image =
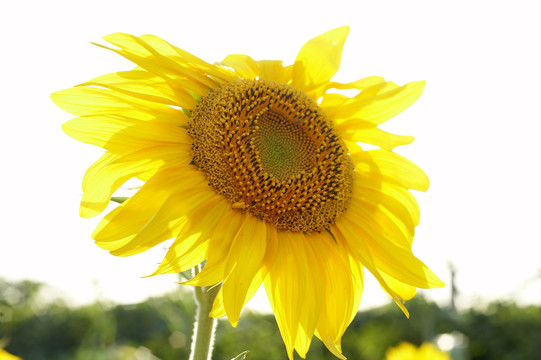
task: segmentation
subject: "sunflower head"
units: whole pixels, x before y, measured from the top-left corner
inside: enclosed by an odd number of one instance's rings
[[[206,172],[210,185],[231,202],[233,208],[242,209],[281,230],[310,232],[328,229],[346,208],[351,197],[353,181],[353,167],[345,144],[334,132],[330,121],[313,100],[303,93],[286,84],[264,80],[247,80],[243,79],[229,83],[204,97],[194,110],[188,123],[189,133],[193,139],[193,162],[202,170]]]
[[[414,296],[417,288],[439,287],[444,284],[411,252],[414,230],[419,221],[419,208],[409,189],[425,191],[429,185],[426,175],[415,165],[392,151],[394,147],[411,143],[414,138],[387,133],[377,126],[412,105],[423,91],[424,81],[399,86],[376,75],[347,83],[330,81],[339,68],[342,50],[349,28],[343,27],[325,33],[305,43],[292,66],[273,60],[257,61],[245,55],[229,55],[221,63],[211,64],[155,36],[114,33],[104,38],[116,47],[101,46],[121,55],[138,65],[132,70],[108,74],[51,95],[54,102],[77,117],[64,124],[63,130],[75,139],[105,148],[105,154],[85,172],[80,214],[85,218],[101,214],[118,188],[129,179],[137,178],[145,182],[135,195],[105,215],[92,235],[97,245],[120,257],[138,254],[166,240],[175,239],[154,275],[181,272],[205,261],[204,269],[186,284],[197,286],[222,285],[210,314],[215,317],[226,316],[236,326],[241,310],[263,283],[290,358],[295,350],[304,358],[315,333],[332,353],[342,359],[340,339],[358,310],[363,284],[363,272],[366,267],[407,315],[403,302]],[[338,95],[339,90],[356,90],[356,96]],[[359,143],[375,144],[376,150],[365,151]]]

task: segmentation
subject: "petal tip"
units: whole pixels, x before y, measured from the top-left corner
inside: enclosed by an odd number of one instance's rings
[[[345,38],[348,36],[350,29],[351,28],[347,25],[345,26],[343,26],[332,29],[325,33],[327,35],[333,35],[333,37],[335,37],[339,39]]]

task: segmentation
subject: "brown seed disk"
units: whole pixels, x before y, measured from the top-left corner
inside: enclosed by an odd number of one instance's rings
[[[353,182],[353,168],[346,146],[333,131],[331,123],[315,102],[302,92],[284,84],[261,80],[240,80],[227,84],[202,98],[200,104],[190,113],[189,132],[193,139],[193,162],[202,170],[206,172],[210,185],[231,202],[233,208],[243,209],[274,225],[277,229],[308,232],[326,230],[346,209],[351,197]]]

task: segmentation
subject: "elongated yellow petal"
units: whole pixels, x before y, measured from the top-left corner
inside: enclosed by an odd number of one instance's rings
[[[443,287],[444,283],[425,265],[410,252],[389,242],[378,241],[367,236],[367,241],[372,252],[376,266],[384,272],[390,275],[399,281],[409,285],[421,288],[436,288]]]
[[[345,254],[346,252],[349,262],[352,279],[353,301],[351,304],[350,313],[350,318],[348,323],[346,327],[353,321],[358,311],[362,296],[364,288],[364,268],[360,262],[350,253],[348,251],[346,247],[343,243],[340,243],[340,248]],[[345,332],[346,328],[341,329]]]
[[[339,123],[350,121],[356,121],[360,120],[371,123],[376,125],[384,122],[395,116],[410,106],[419,98],[423,91],[425,83],[424,81],[416,81],[394,89],[382,92],[381,91],[376,95],[364,98],[354,98],[345,103],[331,115]]]
[[[305,356],[311,341],[320,314],[325,292],[325,282],[321,280],[324,274],[320,269],[323,265],[315,254],[316,246],[302,232],[278,232],[276,258],[264,282],[266,291],[275,316],[289,356],[292,360],[294,348],[301,357]],[[293,277],[296,281],[292,282]]]
[[[393,134],[374,127],[362,128],[365,124],[355,124],[355,122],[340,123],[336,127],[337,131],[339,131],[344,138],[354,142],[360,142],[375,145],[386,150],[391,150],[398,146],[410,144],[414,139],[414,137]]]
[[[213,304],[213,307],[210,313],[210,316],[214,318],[219,318],[227,316],[224,306],[223,299],[223,287],[221,287],[217,295]]]
[[[283,66],[283,61],[273,60],[266,60],[256,61],[246,55],[235,54],[231,55],[228,55],[220,64],[233,68],[240,77],[247,79],[256,79],[276,81],[287,84],[292,82],[292,70],[293,66]]]
[[[384,182],[377,184],[366,181],[358,181],[355,187],[353,196],[355,200],[362,204],[366,203],[370,209],[377,209],[378,216],[386,218],[384,222],[391,221],[403,231],[407,234],[413,235],[414,229],[419,222],[420,213],[418,204],[413,196],[407,189]],[[410,249],[412,244],[409,244]]]
[[[260,287],[268,272],[266,267],[262,265],[258,270],[253,276],[250,280],[250,282],[245,294],[243,295],[244,299],[241,307],[242,309],[255,294]],[[229,313],[226,313],[230,322],[235,328],[238,324],[238,318],[235,323],[231,322],[234,321],[229,318]],[[229,283],[229,286],[236,286],[236,284]],[[212,315],[210,316],[217,317]],[[226,291],[224,294],[228,292]],[[224,309],[225,312],[225,306]]]
[[[351,204],[353,209],[354,207],[355,214],[352,214],[360,225],[370,228],[372,232],[381,234],[381,236],[388,240],[393,242],[397,245],[402,247],[407,250],[411,249],[412,240],[414,235],[414,226],[408,227],[385,208],[379,204],[373,205],[367,202],[361,201],[362,195],[357,192],[354,196],[357,201]]]
[[[165,274],[179,273],[190,269],[204,261],[208,254],[208,239],[201,239],[198,233],[187,238],[177,238],[170,247],[164,258],[158,267],[150,276]]]
[[[376,181],[384,181],[411,189],[422,191],[426,191],[429,185],[429,180],[425,173],[416,165],[402,156],[387,150],[372,150],[368,151],[362,151],[351,154],[351,158],[355,166],[358,177],[368,177]]]
[[[342,360],[346,360],[347,359],[342,353],[342,349],[336,345],[336,343],[330,337],[317,333],[317,335],[322,341],[327,348],[333,355]]]
[[[237,79],[236,75],[227,69],[222,68],[208,63],[188,52],[179,48],[156,36],[152,35],[143,35],[139,37],[150,46],[157,50],[161,54],[169,58],[175,59],[177,61],[181,62],[184,67],[197,70],[199,73],[204,74],[213,80],[219,83],[223,83],[233,81]]]
[[[293,86],[308,93],[313,91],[320,87],[324,86],[337,72],[340,65],[342,50],[349,31],[349,27],[341,27],[329,31],[307,42],[301,49],[298,54],[293,67],[292,74]]]
[[[278,252],[278,245],[277,236],[278,230],[265,224],[266,239],[265,242],[265,253],[263,258],[259,269],[253,277],[248,290],[244,301],[244,305],[248,302],[258,289],[272,267],[276,259]]]
[[[241,77],[245,79],[249,79],[254,80],[259,76],[259,69],[258,65],[255,60],[250,57],[246,55],[233,54],[228,56],[220,63],[226,66],[234,69],[237,74]]]
[[[199,192],[195,186],[192,194],[177,193],[170,197],[129,243],[111,252],[114,255],[128,256],[140,253],[164,241],[173,237],[177,234],[181,233],[184,228],[189,226],[190,221],[198,215],[205,212],[205,216],[200,217],[200,223],[204,226],[213,222],[216,218],[223,215],[227,208],[224,209],[224,200],[217,196],[213,196],[204,190]],[[199,235],[200,240],[204,239]]]
[[[325,87],[326,90],[333,89],[341,89],[339,90],[353,89],[362,91],[374,86],[385,82],[384,78],[380,76],[370,76],[358,80],[347,83],[332,82],[328,82]],[[325,99],[325,94],[324,97]]]
[[[105,114],[120,115],[142,120],[157,120],[182,125],[186,124],[186,117],[181,111],[172,108],[166,105],[153,103],[138,99],[116,92],[106,89],[80,86],[59,91],[52,94],[51,98],[57,106],[69,113],[82,116],[87,115]]]
[[[356,260],[361,262],[372,274],[378,281],[380,285],[391,297],[404,313],[409,318],[409,313],[402,301],[402,300],[394,290],[389,287],[381,275],[375,263],[369,248],[362,240],[363,233],[362,229],[359,231],[354,219],[351,219],[351,215],[348,216],[349,213],[344,216],[331,227],[331,230],[337,240],[341,242],[348,251]]]
[[[381,227],[367,214],[367,210],[363,207],[356,203],[352,203],[347,215],[348,219],[354,219],[355,223],[351,222],[350,227],[355,228],[355,233],[359,235],[356,243],[362,243],[366,245],[373,259],[373,262],[377,268],[390,275],[400,281],[413,286],[423,288],[430,288],[441,287],[444,285],[439,278],[418,259],[412,254],[410,249],[400,246],[394,241],[390,240],[385,229]]]
[[[224,271],[227,258],[231,244],[243,222],[246,215],[238,211],[227,211],[213,229],[208,229],[212,231],[209,243],[209,251],[207,260],[201,272],[192,279],[183,284],[201,286],[210,286],[224,280]]]
[[[323,269],[325,263],[317,253],[322,251],[317,238],[307,238],[303,233],[303,236],[295,236],[295,242],[297,254],[303,254],[303,258],[298,257],[298,261],[300,269],[305,272],[306,286],[306,291],[303,295],[302,304],[299,320],[297,335],[295,342],[295,348],[298,354],[304,359],[310,345],[318,322],[322,312],[322,306],[325,301],[326,281],[326,275]],[[305,266],[304,270],[301,265]]]
[[[320,267],[327,273],[322,279],[325,283],[325,291],[324,296],[325,300],[320,318],[317,325],[317,335],[334,355],[342,359],[346,359],[341,353],[341,337],[357,312],[362,292],[363,282],[362,268],[358,262],[348,255],[347,250],[340,241],[336,241],[327,234],[322,234],[316,237],[317,251],[320,261],[324,265]]]
[[[289,232],[280,232],[276,240],[278,242],[276,260],[270,270],[264,282],[265,289],[271,306],[275,315],[287,352],[289,359],[293,359],[293,353],[297,337],[299,320],[303,302],[303,295],[306,291],[306,286],[304,266],[296,261],[295,242],[295,237]],[[293,283],[291,279],[297,279]]]
[[[293,66],[283,66],[282,61],[274,60],[261,60],[257,62],[259,69],[259,75],[260,79],[267,80],[275,81],[287,84],[290,84],[292,81],[292,72]]]
[[[194,205],[186,203],[183,207],[190,209],[187,222],[178,235],[179,239],[197,234],[203,239],[209,239],[213,237],[217,224],[224,215],[231,210],[231,204],[217,193],[205,183],[200,184],[190,189],[185,189],[186,192],[194,192],[190,196],[186,195],[187,198],[192,197],[202,197],[201,204]],[[177,206],[183,206],[180,202]]]
[[[91,218],[101,213],[107,206],[110,198],[102,194],[102,192],[107,190],[107,194],[112,194],[127,180],[123,180],[121,175],[115,183],[114,179],[108,190],[105,186],[104,190],[88,188],[90,184],[92,184],[95,178],[102,176],[103,169],[110,163],[120,158],[120,155],[109,152],[105,152],[98,160],[87,169],[84,175],[82,184],[83,198],[79,211],[79,215],[84,218]],[[87,193],[85,196],[85,189]]]
[[[167,56],[161,52],[167,53],[163,46],[157,49],[154,48],[141,37],[137,37],[129,34],[121,33],[114,33],[104,37],[104,39],[114,45],[119,46],[119,50],[96,44],[97,45],[115,52],[135,63],[146,70],[155,74],[163,78],[170,86],[175,87],[175,82],[184,88],[201,96],[205,95],[209,90],[218,87],[216,82],[199,71],[191,69],[183,64],[180,57]]]
[[[182,209],[186,212],[184,216],[188,221],[183,223],[175,241],[170,248],[161,264],[152,275],[180,272],[184,271],[200,263],[208,256],[208,252],[210,231],[218,221],[229,208],[229,204],[213,191],[207,188],[198,191],[193,187],[194,192],[189,195],[185,195],[184,199],[177,201],[178,210]]]
[[[162,78],[145,70],[134,70],[112,73],[100,76],[80,85],[83,86],[97,86],[104,87],[117,92],[143,100],[168,105],[174,105],[189,109],[195,107],[196,103],[195,99],[186,90],[178,88],[173,88]]]
[[[191,139],[187,132],[176,124],[164,123],[160,123],[156,121],[144,121],[132,118],[116,115],[86,115],[71,120],[63,124],[62,129],[66,134],[79,141],[99,146],[105,149],[118,154],[126,154],[142,148],[147,148],[162,145],[169,143],[174,144],[185,144],[184,149],[179,149],[180,153],[188,157],[191,150]]]
[[[115,251],[126,245],[125,241],[119,242],[122,238],[131,240],[140,232],[153,221],[162,221],[156,219],[156,213],[166,217],[169,223],[156,233],[143,232],[143,237],[146,233],[151,243],[156,235],[163,240],[175,236],[174,229],[183,221],[188,209],[182,206],[174,206],[175,201],[178,205],[190,206],[204,195],[208,195],[203,200],[207,200],[209,195],[205,192],[193,191],[202,188],[201,181],[205,179],[200,172],[195,171],[188,166],[162,171],[153,177],[134,195],[102,219],[95,230],[92,236],[96,241],[97,245],[111,251]],[[145,248],[145,242],[136,242],[135,245]]]
[[[187,163],[186,159],[178,156],[178,146],[162,146],[147,149],[143,149],[121,157],[109,155],[100,159],[85,175],[83,186],[83,197],[81,203],[80,213],[81,217],[87,218],[95,216],[102,212],[107,205],[113,193],[124,183],[131,178],[148,171],[155,171],[160,168],[164,169],[170,167],[182,165],[182,162]]]
[[[369,77],[353,83],[354,87],[350,89],[359,90],[358,94],[354,96],[348,96],[338,93],[338,94],[331,92],[322,96],[321,107],[337,124],[355,118],[360,122],[368,123],[372,125],[378,125],[366,120],[352,116],[358,109],[371,102],[377,99],[377,96],[392,90],[399,91],[399,87],[394,82],[386,82],[380,77]],[[337,89],[349,89],[344,87],[337,87]]]
[[[390,276],[385,273],[381,272],[381,276],[382,276],[386,283],[402,300],[406,301],[412,299],[416,295],[417,289],[415,286],[409,285],[397,280]]]
[[[408,217],[412,221],[411,225],[416,226],[418,225],[420,216],[420,209],[417,201],[411,192],[401,187],[386,183],[381,183],[378,188],[377,195],[372,197],[373,193],[371,193],[369,189],[374,189],[365,182],[360,182],[359,185],[368,195],[364,198],[371,199],[375,203],[377,202],[387,208],[407,225],[409,225]]]
[[[259,287],[263,279],[254,277],[258,272],[262,266],[263,260],[265,253],[267,237],[266,230],[266,223],[253,216],[247,216],[238,231],[231,245],[225,269],[225,277],[223,285],[224,306],[231,324],[235,327],[238,322],[241,310],[246,301],[247,294],[253,280],[260,281],[255,286]]]

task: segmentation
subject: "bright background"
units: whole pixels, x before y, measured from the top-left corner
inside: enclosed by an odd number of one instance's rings
[[[256,59],[282,59],[291,64],[304,42],[336,26],[351,25],[337,81],[347,81],[378,74],[401,85],[409,81],[426,79],[426,91],[417,103],[382,127],[398,134],[417,136],[414,144],[396,150],[421,166],[432,180],[429,192],[416,194],[423,213],[414,244],[414,253],[449,284],[449,262],[457,268],[458,305],[462,307],[482,304],[489,301],[511,299],[524,304],[541,302],[540,219],[539,131],[541,94],[539,38],[541,31],[537,1],[326,1],[208,2],[158,1],[99,1],[86,2],[72,1],[12,1],[2,7],[0,18],[1,35],[1,159],[0,196],[3,212],[0,229],[0,276],[11,281],[29,279],[48,283],[77,305],[101,298],[129,304],[177,288],[176,276],[140,277],[152,272],[166,252],[166,244],[131,258],[117,258],[95,246],[89,236],[100,218],[85,220],[78,217],[82,175],[87,167],[101,155],[101,149],[77,142],[62,133],[61,124],[73,117],[57,108],[49,99],[49,94],[106,73],[130,69],[133,65],[117,55],[89,44],[109,33],[121,31],[139,35],[152,33],[212,63],[231,53],[245,53]],[[361,309],[389,301],[369,275]],[[445,305],[449,301],[450,286],[443,289],[426,291],[424,295]],[[252,304],[265,307],[264,294]]]

